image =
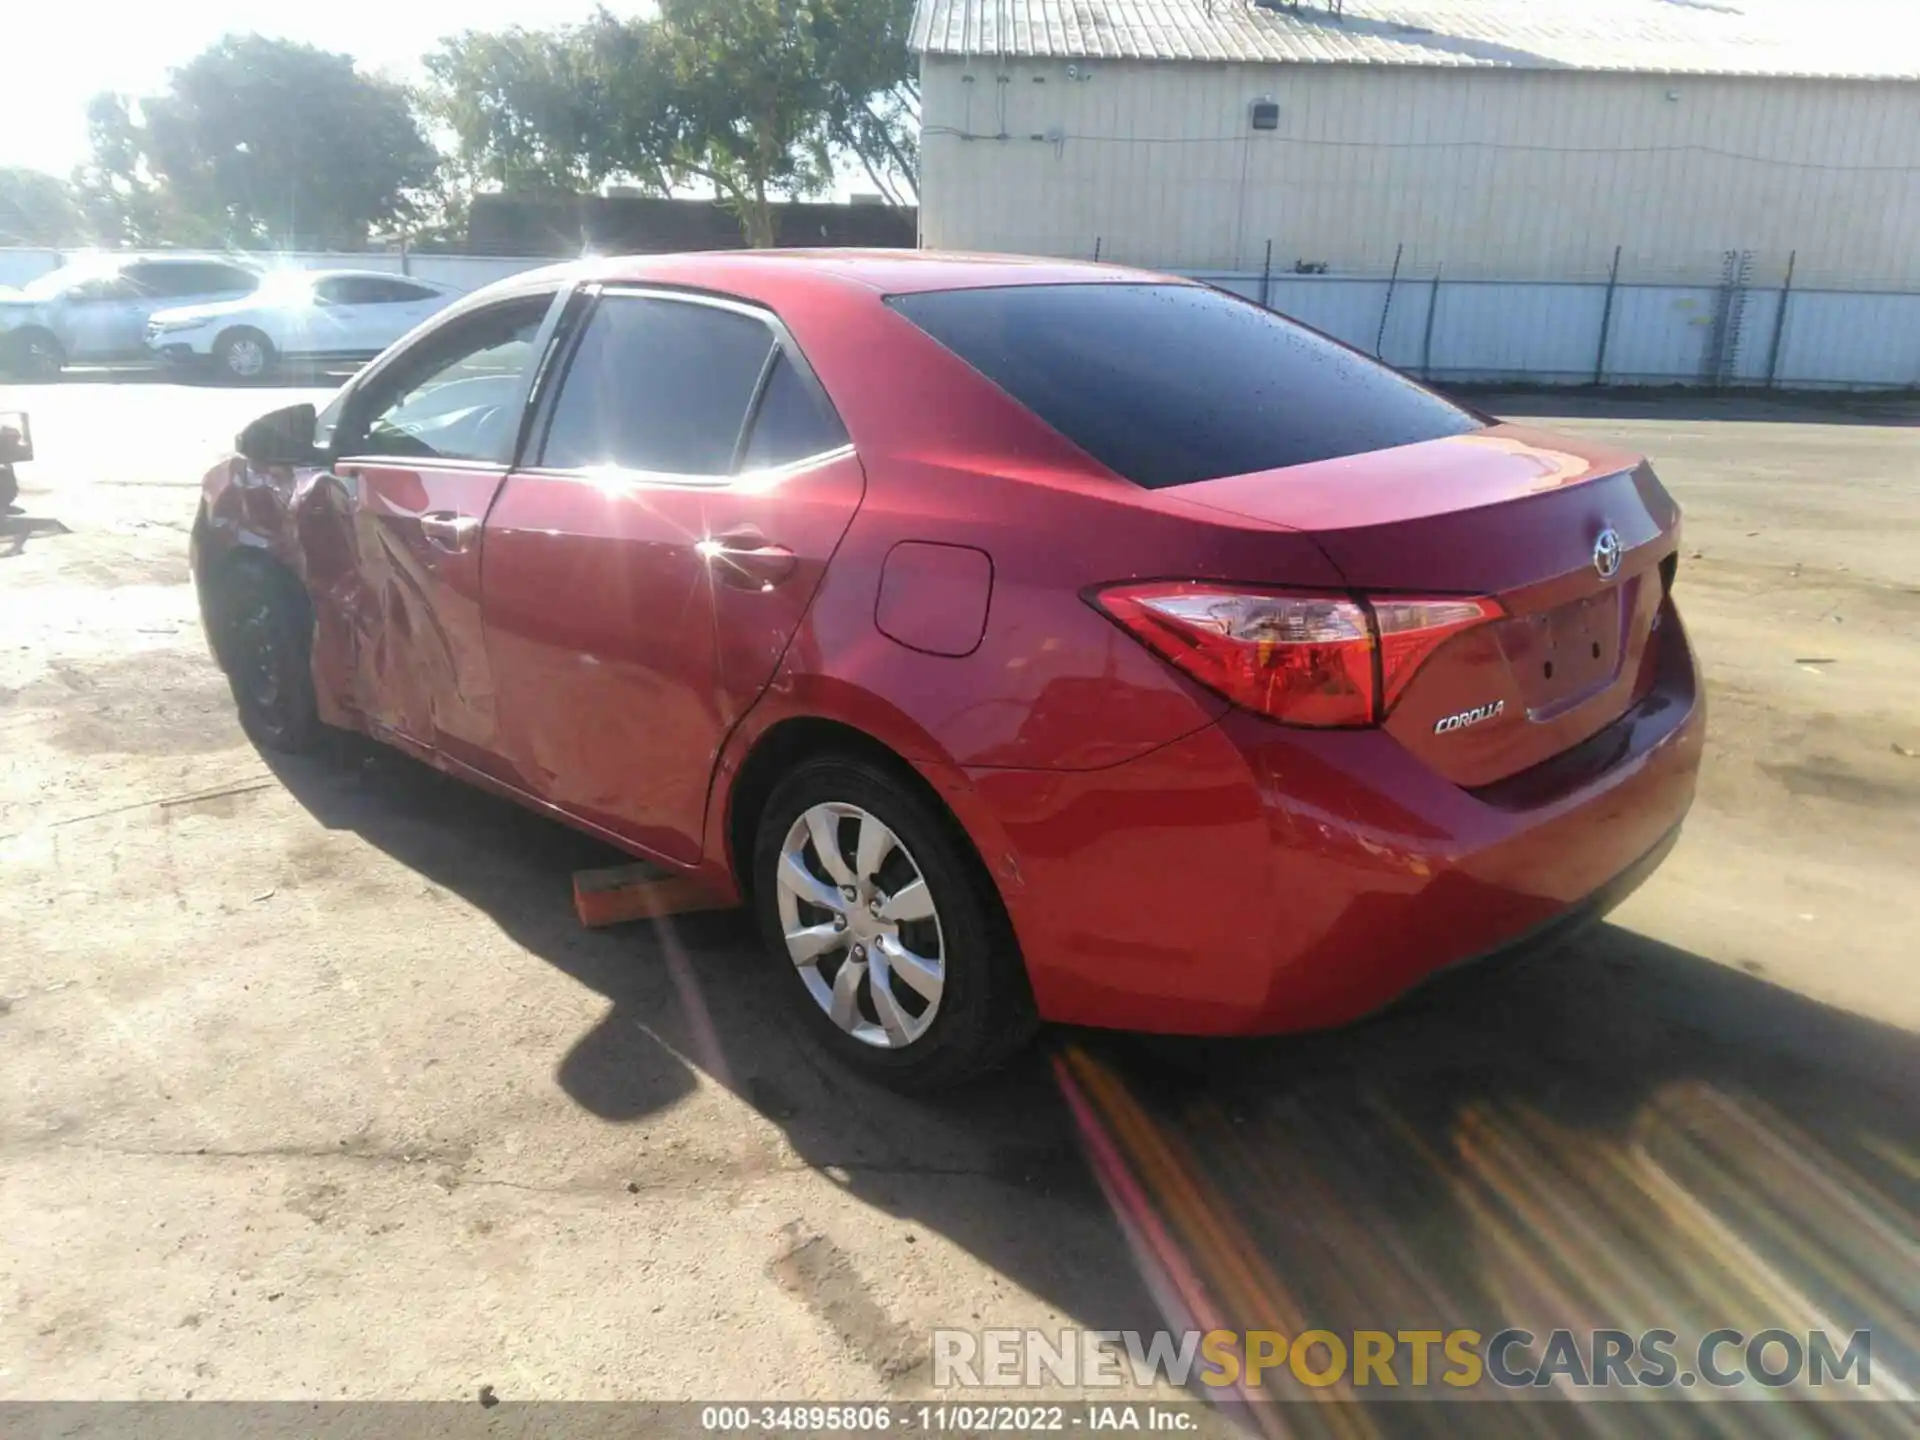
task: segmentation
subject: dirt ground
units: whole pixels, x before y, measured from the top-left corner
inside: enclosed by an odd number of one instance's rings
[[[72,383],[0,393],[32,411],[40,452],[0,543],[0,1398],[462,1398],[907,1397],[926,1394],[935,1327],[1154,1328],[1202,1293],[1234,1324],[1398,1328],[1429,1322],[1873,1327],[1876,1371],[1920,1386],[1920,971],[1920,410],[1690,402],[1488,402],[1646,450],[1688,512],[1678,594],[1709,679],[1711,744],[1698,805],[1671,861],[1613,920],[1550,958],[1460,972],[1366,1026],[1308,1039],[1209,1045],[1057,1033],[1016,1070],[946,1102],[907,1103],[842,1073],[792,1033],[738,916],[586,934],[572,922],[567,876],[607,851],[366,744],[271,764],[244,741],[199,632],[185,556],[199,473],[240,424],[281,396],[161,385]]]

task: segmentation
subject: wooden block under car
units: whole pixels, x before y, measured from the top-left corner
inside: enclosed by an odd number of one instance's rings
[[[710,887],[648,863],[633,864],[579,872],[574,874],[574,898],[580,921],[586,928],[601,928],[621,923],[732,908],[732,902],[715,893]]]

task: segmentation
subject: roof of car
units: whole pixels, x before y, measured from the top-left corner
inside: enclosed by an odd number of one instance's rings
[[[104,265],[123,267],[132,265],[217,264],[258,271],[260,267],[256,259],[212,252],[137,252],[131,253],[95,252],[71,263],[75,264],[95,260]]]
[[[396,280],[433,289],[447,288],[436,282],[397,272],[371,269],[340,269],[331,268],[274,272],[282,274],[296,274],[313,281],[341,278]]]
[[[873,249],[797,249],[741,250],[594,258],[563,268],[570,278],[600,281],[649,282],[756,291],[796,284],[840,284],[883,294],[1014,285],[1119,282],[1169,279],[1142,271],[1080,261],[978,253]]]

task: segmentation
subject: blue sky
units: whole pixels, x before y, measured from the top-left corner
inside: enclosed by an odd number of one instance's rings
[[[418,74],[418,60],[441,36],[465,29],[491,29],[516,24],[530,28],[582,19],[593,10],[593,0],[303,0],[178,0],[105,9],[86,0],[13,0],[4,23],[7,78],[0,85],[0,165],[23,165],[64,175],[87,155],[85,104],[100,89],[148,93],[163,87],[168,72],[226,33],[255,31],[354,55],[364,67],[411,79]],[[608,8],[637,14],[651,5],[613,3]]]

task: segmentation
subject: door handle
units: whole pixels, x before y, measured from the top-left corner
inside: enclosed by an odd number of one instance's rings
[[[471,548],[481,528],[481,521],[475,517],[441,511],[427,513],[420,517],[422,532],[429,541],[441,549],[453,553],[463,553]]]
[[[759,590],[780,584],[792,575],[797,565],[797,556],[787,547],[768,543],[757,531],[739,531],[701,542],[698,548],[718,580],[736,588]]]

